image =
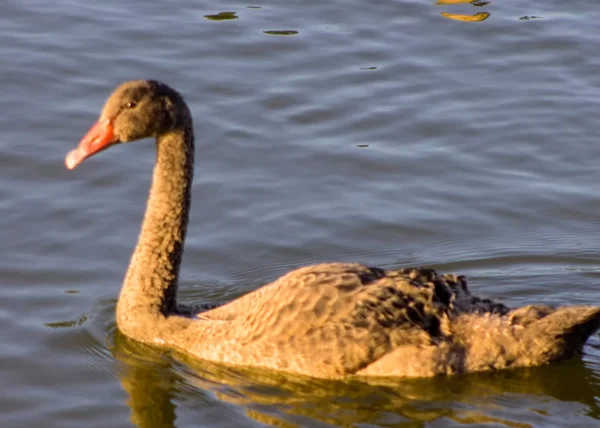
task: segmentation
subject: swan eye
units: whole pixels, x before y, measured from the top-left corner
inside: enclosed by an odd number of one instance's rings
[[[124,105],[128,108],[134,108],[136,105],[136,103],[131,101],[129,101]]]

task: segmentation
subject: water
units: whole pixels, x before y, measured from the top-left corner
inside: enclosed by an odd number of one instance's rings
[[[596,1],[497,2],[486,4],[436,4],[434,0],[241,2],[193,1],[28,1],[4,0],[0,22],[0,112],[0,339],[0,427],[242,426],[445,426],[488,423],[493,426],[595,426],[600,418],[600,337],[592,337],[582,358],[538,369],[383,384],[318,381],[191,361],[130,342],[115,332],[114,304],[139,228],[154,158],[153,144],[141,143],[111,149],[70,173],[62,160],[96,118],[108,93],[122,80],[149,77],[164,80],[184,93],[196,120],[197,165],[193,207],[182,276],[183,301],[221,302],[241,295],[295,267],[321,261],[360,261],[387,267],[422,265],[469,274],[474,292],[515,305],[538,302],[554,304],[599,304],[600,252],[596,235],[600,223],[599,114],[600,99],[599,6]],[[491,14],[483,22],[467,22],[441,14]]]

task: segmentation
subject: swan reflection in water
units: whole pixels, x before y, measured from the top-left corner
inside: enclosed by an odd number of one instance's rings
[[[112,326],[109,339],[110,350],[119,363],[118,377],[129,397],[127,403],[131,410],[131,421],[135,426],[160,428],[175,427],[178,413],[191,413],[189,419],[199,426],[211,426],[210,417],[217,417],[224,426],[230,417],[230,425],[249,426],[247,418],[262,424],[286,427],[311,426],[355,426],[362,423],[371,426],[394,426],[413,423],[454,422],[464,424],[492,423],[517,427],[544,425],[571,425],[580,422],[583,426],[595,424],[600,416],[600,408],[596,397],[600,397],[600,377],[582,361],[577,359],[550,366],[455,376],[405,380],[398,379],[338,380],[322,380],[270,371],[229,366],[192,359],[183,355],[169,355],[168,351],[144,345],[127,338]],[[224,410],[219,401],[234,405],[234,411]]]

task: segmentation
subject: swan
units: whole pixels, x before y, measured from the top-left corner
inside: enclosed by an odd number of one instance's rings
[[[355,263],[324,263],[293,270],[271,283],[219,307],[204,311],[177,303],[178,279],[189,213],[194,165],[194,137],[192,116],[181,94],[164,83],[152,80],[123,82],[108,98],[98,120],[65,159],[66,168],[73,169],[89,157],[114,145],[150,137],[155,139],[157,154],[149,196],[140,235],[123,282],[116,309],[116,322],[122,333],[135,340],[188,353],[199,359],[284,371],[320,378],[340,378],[356,376],[423,377],[541,365],[580,354],[586,341],[600,326],[600,307],[531,305],[512,309],[503,304],[475,297],[469,291],[465,276],[438,273],[434,269],[418,268],[387,270]]]

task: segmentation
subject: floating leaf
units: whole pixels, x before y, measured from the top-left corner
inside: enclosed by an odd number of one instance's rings
[[[291,35],[295,35],[299,34],[299,32],[294,30],[270,30],[266,31],[263,31],[264,34],[271,35],[287,36]]]
[[[209,20],[215,21],[219,21],[237,19],[240,17],[236,16],[236,12],[220,12],[220,13],[213,15],[204,15],[205,18]]]
[[[43,324],[48,327],[56,329],[76,327],[81,325],[87,321],[88,317],[87,316],[83,316],[76,320],[64,321],[63,321],[48,323]]]
[[[489,17],[491,13],[484,12],[480,12],[473,15],[453,14],[445,12],[441,12],[441,15],[447,18],[464,22],[479,22],[483,21]]]
[[[437,4],[444,5],[461,4],[468,3],[472,3],[476,1],[477,0],[437,0]]]

